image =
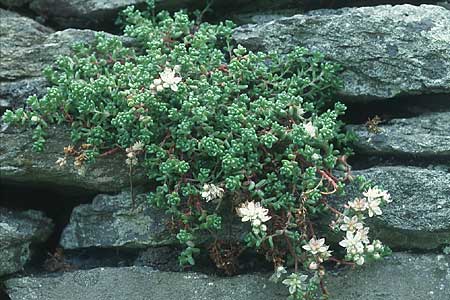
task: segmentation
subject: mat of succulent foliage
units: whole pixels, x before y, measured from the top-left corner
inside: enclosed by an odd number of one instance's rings
[[[145,168],[153,191],[148,194],[149,204],[166,209],[172,217],[172,227],[184,249],[179,257],[181,265],[193,265],[200,248],[208,249],[216,265],[230,275],[236,270],[237,257],[246,248],[255,248],[274,264],[273,280],[283,282],[288,288],[292,299],[312,299],[318,290],[326,299],[327,291],[323,283],[325,273],[324,262],[359,265],[389,254],[389,249],[376,240],[369,240],[369,230],[364,221],[382,213],[379,207],[391,201],[389,194],[361,178],[353,178],[346,160],[351,151],[349,144],[353,137],[342,130],[343,123],[338,119],[345,113],[345,106],[335,100],[335,92],[340,88],[339,67],[326,61],[322,55],[298,48],[286,55],[275,53],[254,53],[232,43],[233,23],[227,22],[214,25],[190,20],[187,14],[179,12],[172,16],[165,11],[155,15],[150,4],[149,11],[141,12],[131,7],[123,11],[124,33],[135,40],[133,47],[124,46],[120,39],[98,35],[93,45],[79,44],[74,47],[74,55],[59,58],[54,66],[44,71],[52,85],[43,98],[32,97],[27,100],[27,107],[4,113],[4,120],[8,123],[34,128],[34,150],[45,151],[46,128],[55,124],[70,125],[73,145],[67,145],[57,163],[62,168],[74,167],[80,171],[80,176],[89,171],[89,163],[106,155],[124,155],[124,166],[130,169],[130,180],[137,165]],[[242,246],[220,240],[224,219],[231,219],[238,220],[249,225]],[[329,198],[330,194],[341,193],[346,182],[357,179],[361,188],[361,198],[349,200],[345,207],[334,207]],[[328,215],[335,217],[329,228],[342,235],[341,250],[331,251],[317,227],[317,221]]]

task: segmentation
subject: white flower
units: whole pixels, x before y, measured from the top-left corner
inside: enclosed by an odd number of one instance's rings
[[[390,202],[392,202],[390,195],[387,191],[379,189],[378,187],[373,187],[375,188],[370,188],[365,192],[363,192],[363,195],[370,201],[376,199],[381,198],[385,201],[389,203]]]
[[[368,253],[370,253],[374,252],[375,249],[373,245],[367,245],[366,248]]]
[[[265,224],[261,224],[259,228],[261,229],[259,230],[266,232],[267,230],[267,226]]]
[[[368,237],[369,229],[368,227],[365,227],[360,229],[356,232],[358,232],[360,236],[360,240],[365,244],[369,244],[370,242]]]
[[[361,240],[361,236],[359,232],[356,232],[356,235],[351,232],[347,231],[346,236],[343,240],[339,242],[339,245],[347,249],[347,252],[352,254],[361,253],[363,252],[364,248],[364,247]]]
[[[37,116],[32,116],[31,119],[32,122],[37,122],[41,119]]]
[[[311,136],[309,137],[315,138],[316,136],[316,130],[317,130],[315,126],[313,125],[311,121],[305,124],[303,124],[305,130],[308,134],[309,135]]]
[[[383,246],[382,242],[378,240],[374,240],[372,244],[376,250],[380,250],[384,247]]]
[[[381,197],[381,190],[376,187],[372,188],[369,188],[367,191],[363,192],[363,195],[369,199],[369,200],[379,198]]]
[[[138,161],[137,158],[133,157],[134,158],[127,158],[125,161],[126,164],[130,166],[134,166],[137,165]]]
[[[380,202],[380,200],[378,199],[374,200],[372,200],[368,202],[368,213],[369,217],[373,217],[375,215],[381,215],[382,213],[380,206],[379,208]]]
[[[135,142],[131,148],[133,152],[134,151],[136,152],[138,151],[142,151],[144,147],[144,143],[140,142],[142,141],[139,141]]]
[[[366,200],[364,199],[359,199],[357,198],[353,200],[355,201],[348,202],[349,207],[356,211],[364,211],[368,208],[368,204]]]
[[[382,191],[381,194],[382,199],[388,203],[391,203],[392,202],[391,195],[386,191]]]
[[[291,274],[284,280],[281,282],[289,287],[289,292],[291,295],[295,293],[298,289],[302,290],[306,289],[306,285],[304,282],[307,280],[308,276],[306,275],[301,275],[294,273]]]
[[[382,256],[378,253],[375,253],[374,256],[375,259],[380,259],[381,257]]]
[[[182,79],[182,78],[175,75],[175,70],[169,69],[171,68],[166,67],[162,73],[160,73],[160,77],[163,83],[162,84],[164,88],[169,88],[169,86],[171,90],[176,92],[178,90],[178,86],[177,85]]]
[[[314,238],[312,238],[308,243],[308,244],[301,247],[307,251],[308,251],[314,255],[321,253],[327,252],[329,246],[325,245],[325,240],[324,238],[317,240]]]
[[[160,78],[158,78],[154,79],[152,85],[151,83],[150,88],[153,94],[163,91],[165,88],[169,88],[174,92],[178,91],[178,83],[181,82],[182,78],[180,76],[176,76],[176,72],[178,72],[180,68],[180,66],[176,65],[173,70],[169,67],[165,67],[164,71],[159,74]]]
[[[314,153],[311,157],[312,160],[315,161],[316,161],[321,159],[321,155],[316,153]]]
[[[55,163],[60,167],[62,167],[66,165],[67,163],[67,161],[65,157],[61,157],[57,159]]]
[[[343,222],[345,223],[340,226],[340,230],[353,232],[355,231],[363,228],[363,225],[359,220],[357,216],[354,216],[351,218],[344,216]]]
[[[250,201],[252,202],[247,202],[242,204],[237,210],[237,214],[242,218],[241,221],[244,222],[251,221],[253,226],[255,223],[255,225],[263,223],[271,219],[271,218],[268,214],[269,210],[265,208],[258,202]]]
[[[220,199],[222,198],[224,193],[224,189],[220,187],[213,184],[204,184],[202,193],[201,194],[202,198],[203,198],[208,202],[215,199]]]
[[[326,260],[331,257],[331,252],[332,252],[331,250],[327,250],[327,251],[320,253],[318,259],[319,262],[322,262]]]
[[[364,261],[364,257],[361,255],[354,255],[356,256],[352,259],[356,262],[357,265],[363,265],[365,260]]]

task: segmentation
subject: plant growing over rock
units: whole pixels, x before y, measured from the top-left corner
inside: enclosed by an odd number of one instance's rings
[[[351,199],[344,208],[335,207],[329,202],[330,195],[341,193],[345,184],[351,177],[346,158],[352,152],[348,145],[352,137],[341,130],[343,125],[339,118],[345,111],[345,105],[333,101],[335,92],[340,86],[338,67],[325,61],[322,55],[298,48],[287,54],[251,52],[240,46],[234,46],[231,39],[233,24],[229,22],[213,25],[191,21],[186,13],[179,12],[171,16],[166,11],[156,15],[129,7],[124,12],[125,34],[135,40],[133,47],[125,46],[120,39],[98,35],[93,45],[79,44],[74,47],[74,55],[59,58],[55,66],[44,71],[53,86],[43,98],[32,97],[27,100],[28,108],[5,112],[4,122],[33,127],[35,150],[41,151],[45,149],[46,128],[52,124],[69,124],[74,146],[67,146],[57,164],[65,168],[72,155],[74,165],[81,173],[89,171],[85,166],[99,157],[118,152],[124,153],[124,166],[129,167],[131,177],[134,167],[144,168],[153,187],[147,198],[151,204],[165,209],[172,217],[177,239],[185,248],[179,258],[182,265],[193,265],[202,244],[210,242],[209,248],[218,263],[231,273],[233,269],[220,256],[222,244],[220,233],[231,211],[234,219],[246,223],[245,247],[254,248],[274,264],[273,280],[280,281],[288,287],[291,299],[311,299],[319,290],[327,297],[323,281],[326,261],[360,265],[388,254],[389,250],[378,241],[370,241],[365,219],[381,214],[380,206],[391,201],[388,193],[361,180],[361,198]],[[329,226],[343,237],[339,244],[346,252],[341,259],[333,253],[323,236],[327,233],[316,224],[330,214],[337,218]],[[242,252],[236,241],[229,252],[238,255]]]

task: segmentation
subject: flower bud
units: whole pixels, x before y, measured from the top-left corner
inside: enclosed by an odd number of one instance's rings
[[[318,266],[319,265],[315,262],[311,262],[309,265],[309,269],[313,270],[317,270]]]

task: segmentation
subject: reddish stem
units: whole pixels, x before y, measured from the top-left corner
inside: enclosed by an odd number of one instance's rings
[[[114,148],[109,150],[99,155],[100,157],[104,157],[110,155],[111,155],[121,150],[121,148],[120,147],[116,147]]]

